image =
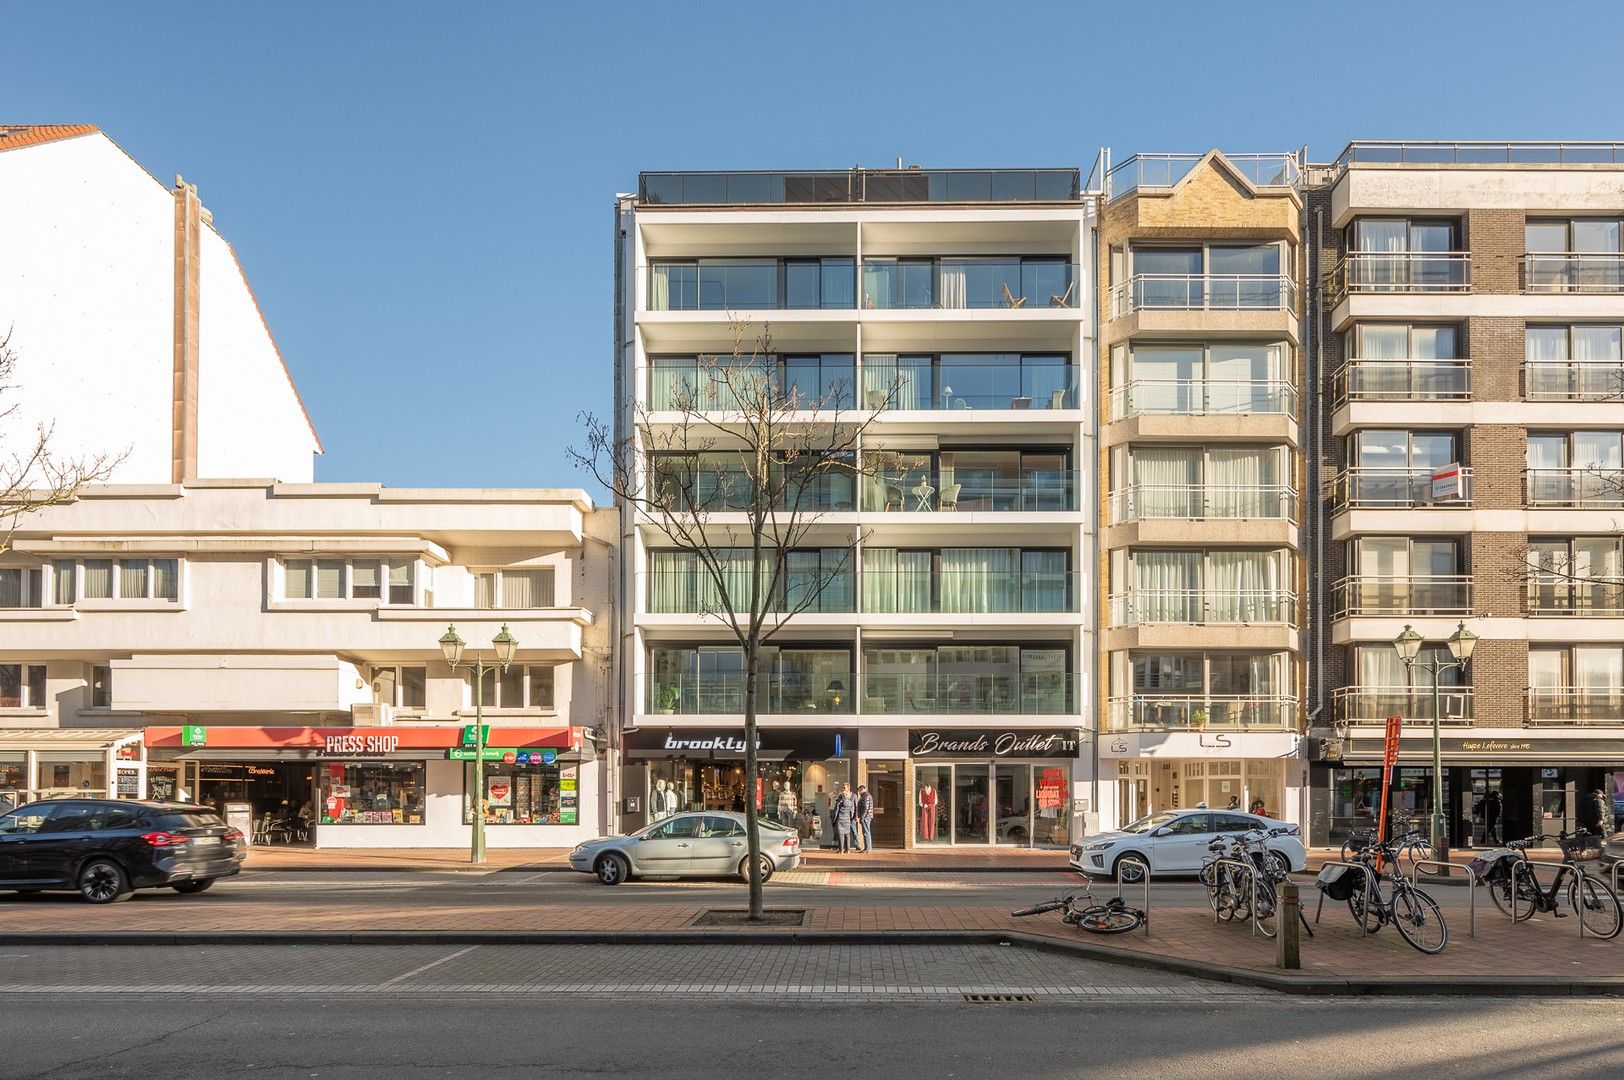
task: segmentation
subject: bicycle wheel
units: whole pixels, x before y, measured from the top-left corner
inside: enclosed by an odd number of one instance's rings
[[[1519,872],[1517,880],[1517,922],[1526,921],[1536,912],[1537,899],[1534,892],[1534,888],[1527,874]],[[1492,902],[1501,913],[1509,917],[1512,913],[1511,898],[1511,883],[1509,879],[1503,881],[1486,883],[1486,887]]]
[[[1114,911],[1102,906],[1086,910],[1079,917],[1077,924],[1081,929],[1098,934],[1116,934],[1128,932],[1142,925],[1144,915],[1135,909],[1129,909]]]
[[[1401,935],[1413,947],[1426,954],[1433,955],[1441,952],[1447,944],[1447,929],[1441,909],[1431,897],[1420,890],[1401,885],[1396,888],[1393,900],[1393,915],[1395,924]]]
[[[1588,875],[1582,878],[1576,876],[1570,881],[1567,896],[1569,905],[1581,922],[1586,932],[1604,940],[1616,937],[1624,927],[1624,912],[1617,897],[1608,885]]]
[[[1417,867],[1416,863],[1434,859],[1434,849],[1429,841],[1420,841],[1410,847],[1406,853],[1410,863],[1411,871],[1430,876],[1436,876],[1440,871],[1439,867],[1421,868]]]
[[[1273,884],[1265,880],[1259,880],[1257,884],[1257,903],[1256,924],[1260,932],[1265,936],[1271,938],[1276,936],[1278,928],[1278,921],[1276,917],[1278,910],[1277,898]]]
[[[1220,920],[1226,922],[1234,920],[1240,904],[1240,898],[1236,889],[1234,873],[1228,866],[1215,869],[1213,885],[1209,888],[1209,903]]]
[[[1362,923],[1367,932],[1372,933],[1378,932],[1383,924],[1383,920],[1379,909],[1379,898],[1376,905],[1367,910],[1365,891],[1361,887],[1351,895],[1347,902],[1350,911],[1356,923]]]

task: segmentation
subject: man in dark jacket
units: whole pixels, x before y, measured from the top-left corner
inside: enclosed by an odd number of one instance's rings
[[[857,791],[855,807],[856,825],[854,837],[858,844],[857,850],[866,852],[872,849],[872,826],[874,815],[874,800],[866,785],[860,785]]]

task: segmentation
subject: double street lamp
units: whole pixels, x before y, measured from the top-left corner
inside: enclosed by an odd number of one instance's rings
[[[472,798],[472,822],[471,863],[480,864],[486,862],[484,788],[484,760],[485,738],[482,714],[484,677],[498,668],[505,673],[514,659],[518,644],[504,623],[492,642],[497,668],[489,667],[475,651],[470,668],[473,674],[475,713],[473,749],[474,771]],[[443,656],[454,673],[463,659],[465,644],[452,623],[439,641]]]
[[[1435,858],[1446,858],[1446,846],[1443,840],[1443,781],[1441,759],[1440,709],[1440,677],[1444,670],[1463,669],[1470,659],[1478,636],[1466,629],[1463,620],[1446,642],[1450,659],[1446,660],[1439,650],[1433,650],[1421,665],[1422,670],[1431,672],[1433,756],[1431,842]],[[1424,638],[1407,623],[1404,630],[1393,643],[1407,669],[1414,671]]]

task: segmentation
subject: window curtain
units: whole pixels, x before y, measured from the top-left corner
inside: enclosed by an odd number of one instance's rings
[[[921,613],[931,611],[931,553],[926,551],[901,551],[891,548],[867,548],[864,553],[864,611],[891,613]]]
[[[1277,486],[1278,454],[1267,449],[1212,449],[1206,459],[1208,516],[1219,518],[1276,518],[1286,515]]]
[[[865,262],[863,268],[863,285],[864,307],[872,309],[888,309],[894,307],[896,295],[895,286],[898,267],[894,261],[884,262]]]
[[[1140,347],[1133,350],[1131,361],[1132,368],[1129,387],[1128,414],[1187,414],[1204,412],[1202,383],[1203,351],[1199,348]]]
[[[1132,553],[1133,595],[1131,599],[1130,622],[1177,622],[1188,623],[1197,621],[1202,556],[1200,552],[1139,550]]]
[[[941,551],[941,611],[946,612],[1011,612],[1019,610],[1018,550],[1006,548],[948,548]]]
[[[901,366],[897,354],[864,354],[863,407],[873,409],[889,406],[898,409],[926,409],[931,408],[928,370]]]
[[[655,264],[650,267],[650,282],[648,302],[648,309],[652,311],[662,311],[669,310],[671,265]]]
[[[1350,273],[1353,283],[1368,287],[1397,286],[1408,282],[1408,264],[1402,253],[1408,249],[1409,230],[1406,221],[1399,219],[1371,219],[1357,222],[1355,251],[1367,254],[1354,263]]]
[[[311,563],[305,559],[285,562],[285,580],[284,595],[291,599],[302,599],[310,597]]]
[[[1134,447],[1131,452],[1133,515],[1139,519],[1184,518],[1194,519],[1203,517],[1199,479],[1198,460],[1194,451],[1175,449],[1153,449]]]
[[[1204,389],[1206,412],[1223,414],[1274,413],[1283,411],[1283,403],[1276,399],[1276,390],[1270,383],[1278,378],[1279,362],[1279,347],[1261,346],[1213,346],[1209,349]]]
[[[1029,612],[1059,612],[1072,610],[1069,594],[1069,576],[1066,569],[1066,553],[1062,551],[1028,551],[1021,554],[1021,570],[1022,610]]]
[[[345,563],[340,560],[320,560],[316,563],[315,578],[316,587],[315,596],[324,599],[338,599],[344,597],[344,581]]]
[[[553,572],[549,569],[532,569],[528,570],[507,570],[502,572],[502,605],[506,608],[537,608],[553,606]]]
[[[943,261],[937,265],[937,307],[949,309],[960,309],[969,306],[968,266],[964,263]]]
[[[1281,621],[1286,615],[1279,579],[1279,562],[1272,553],[1259,551],[1214,551],[1208,554],[1205,597],[1209,621],[1219,622],[1258,622]]]
[[[139,599],[147,597],[147,564],[145,560],[125,560],[121,562],[119,578],[119,596],[123,599]]]

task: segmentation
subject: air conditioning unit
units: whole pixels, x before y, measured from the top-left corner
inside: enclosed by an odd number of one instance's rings
[[[352,705],[352,723],[356,726],[373,726],[390,725],[394,720],[392,705],[369,703]]]

